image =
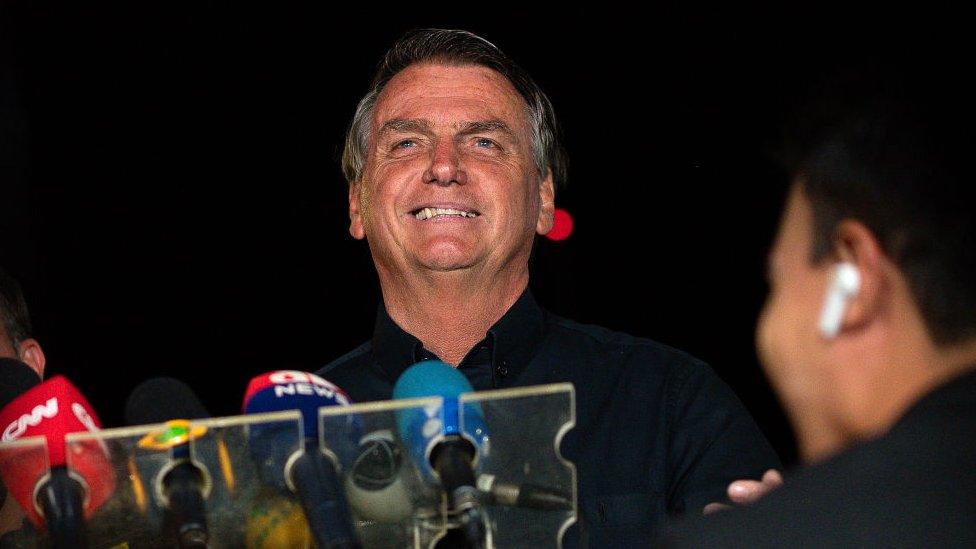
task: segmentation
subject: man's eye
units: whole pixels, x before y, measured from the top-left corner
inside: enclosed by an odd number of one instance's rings
[[[493,140],[486,138],[477,138],[475,141],[475,146],[483,148],[491,148],[497,146]]]
[[[395,143],[394,148],[397,149],[404,149],[411,148],[416,146],[416,141],[412,139],[405,139]]]

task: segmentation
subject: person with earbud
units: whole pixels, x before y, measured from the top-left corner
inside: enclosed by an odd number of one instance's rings
[[[976,225],[972,154],[976,147],[973,85],[926,58],[924,67],[872,65],[876,77],[865,78],[838,98],[812,112],[838,112],[837,120],[822,131],[799,130],[809,139],[801,152],[779,232],[769,258],[770,292],[757,329],[757,344],[765,370],[791,418],[805,468],[787,475],[784,483],[749,507],[715,514],[673,532],[667,541],[679,547],[794,547],[817,546],[915,547],[976,546]]]

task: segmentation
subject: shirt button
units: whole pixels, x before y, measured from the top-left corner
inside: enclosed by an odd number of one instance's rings
[[[506,365],[502,363],[502,365],[497,366],[496,371],[499,375],[503,377],[508,375],[509,371]]]

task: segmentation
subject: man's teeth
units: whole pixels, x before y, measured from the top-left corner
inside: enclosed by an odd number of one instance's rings
[[[421,208],[414,216],[419,220],[424,220],[439,216],[458,216],[472,218],[477,217],[478,213],[464,211],[448,208],[428,208]]]

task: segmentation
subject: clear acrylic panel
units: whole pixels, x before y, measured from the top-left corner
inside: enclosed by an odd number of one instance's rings
[[[173,547],[177,542],[165,527],[165,499],[160,480],[173,466],[174,456],[183,456],[188,451],[188,458],[204,472],[204,491],[210,547],[265,547],[280,546],[299,547],[310,544],[301,509],[274,475],[277,467],[284,467],[283,458],[302,448],[301,417],[297,411],[193,420],[175,428],[173,423],[105,430],[95,433],[75,433],[67,437],[69,462],[91,456],[92,444],[103,445],[108,450],[115,479],[115,491],[111,498],[97,509],[88,521],[89,542],[92,548],[124,546],[135,548]]]
[[[460,415],[463,434],[477,449],[475,469],[487,525],[488,547],[560,547],[562,535],[576,517],[575,468],[557,452],[562,436],[575,424],[574,390],[570,383],[463,394],[456,404],[446,407],[440,397],[360,404],[320,409],[320,434],[322,450],[341,464],[344,485],[360,539],[365,547],[433,547],[456,522],[445,513],[446,503],[428,459],[433,442],[427,437],[445,424],[444,412]],[[519,500],[515,494],[535,493],[546,505]]]
[[[440,397],[320,408],[320,449],[338,464],[360,540],[365,547],[433,547],[456,523],[456,518],[446,514],[446,502],[428,455],[448,414],[454,409],[462,435],[473,443],[477,454],[475,467],[486,524],[488,547],[559,547],[562,534],[576,517],[575,468],[558,454],[558,443],[574,422],[574,392],[569,383],[467,394],[446,406]],[[174,457],[189,459],[203,471],[210,547],[313,547],[302,509],[284,483],[282,474],[288,457],[303,449],[301,415],[295,411],[103,430],[96,433],[77,433],[66,436],[68,465],[70,469],[102,472],[112,490],[105,501],[89,509],[88,534],[91,548],[132,547],[174,547],[175,541],[165,522],[164,498],[159,479],[173,466]],[[43,436],[0,444],[0,466],[4,479],[39,478],[48,470],[46,443]],[[8,496],[0,525],[13,524],[12,547],[46,546],[45,536],[25,521],[14,499]],[[558,505],[528,505],[517,497],[520,489],[557,497]]]
[[[42,528],[37,528],[28,520],[24,510],[25,506],[34,507],[33,496],[33,489],[37,479],[44,477],[50,471],[46,438],[41,435],[0,443],[0,481],[7,496],[0,510],[0,537],[3,547],[36,547],[43,537]]]

